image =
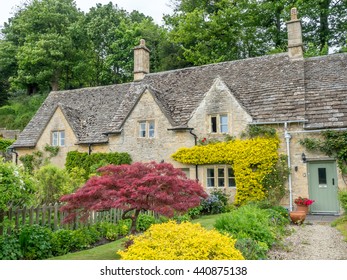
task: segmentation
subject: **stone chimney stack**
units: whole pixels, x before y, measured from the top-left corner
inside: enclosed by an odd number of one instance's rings
[[[288,40],[288,54],[290,58],[295,59],[302,59],[303,57],[303,51],[302,34],[302,30],[301,21],[297,16],[297,9],[292,7],[291,12],[291,20],[286,23],[287,24]]]
[[[144,38],[140,40],[140,45],[135,47],[134,50],[134,81],[139,81],[143,79],[145,75],[149,73],[150,71],[150,58],[149,53],[150,55],[150,50],[146,47]]]

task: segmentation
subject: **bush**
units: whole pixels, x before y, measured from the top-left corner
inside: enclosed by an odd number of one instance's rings
[[[85,179],[88,179],[90,175],[98,168],[110,164],[118,165],[125,164],[130,164],[132,161],[130,155],[127,153],[116,153],[118,152],[110,153],[95,153],[89,154],[85,152],[84,153],[76,151],[70,151],[67,155],[65,166],[69,173],[74,168],[79,168],[85,170]]]
[[[224,192],[220,190],[213,190],[208,198],[202,200],[201,205],[202,208],[201,211],[204,214],[217,214],[226,212],[226,211],[228,204],[228,199]]]
[[[338,195],[341,207],[344,209],[344,212],[347,216],[347,190],[342,190],[344,191],[339,191],[339,194]]]
[[[55,256],[63,255],[68,253],[72,251],[74,247],[73,233],[72,230],[61,229],[52,233],[52,242],[51,240],[52,245],[52,254]]]
[[[268,247],[265,242],[259,242],[254,240],[250,238],[244,238],[242,239],[238,239],[235,245],[235,248],[241,251],[242,254],[246,260],[263,260],[267,259],[267,255]]]
[[[138,216],[136,229],[139,231],[146,231],[151,225],[156,223],[156,218],[155,220],[154,216],[146,214],[141,214]]]
[[[273,227],[271,227],[270,222],[271,217],[266,209],[261,209],[256,206],[257,205],[247,204],[229,213],[223,215],[216,220],[215,227],[218,230],[222,232],[227,232],[232,235],[237,239],[248,238],[254,239],[255,241],[262,242],[266,243],[270,248],[275,241],[275,235]]]
[[[165,223],[152,225],[144,234],[137,236],[131,236],[130,239],[134,242],[124,251],[118,251],[122,259],[127,260],[242,260],[244,259],[240,251],[234,247],[236,241],[229,236],[220,233],[215,230],[206,230],[199,224],[194,224],[187,222],[179,224],[173,221]]]
[[[22,252],[20,246],[19,241],[16,235],[3,235],[5,236],[0,236],[0,260],[17,260],[22,258]]]
[[[52,256],[52,245],[51,243],[52,233],[50,229],[36,225],[29,226],[25,226],[20,229],[19,234],[19,242],[22,252],[23,258],[27,260],[39,260],[48,258]]]

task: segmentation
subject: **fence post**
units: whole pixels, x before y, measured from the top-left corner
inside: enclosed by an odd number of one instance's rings
[[[11,226],[12,222],[13,211],[12,207],[8,209],[8,217],[10,224],[11,225],[7,227],[7,233],[10,234],[11,234],[12,230]]]
[[[29,210],[29,225],[32,226],[33,225],[33,221],[34,207],[32,206]]]
[[[54,205],[54,230],[55,232],[58,228],[58,209],[59,205],[60,204],[56,203]]]
[[[26,218],[27,210],[26,206],[25,206],[22,211],[22,226],[24,226],[26,222]]]

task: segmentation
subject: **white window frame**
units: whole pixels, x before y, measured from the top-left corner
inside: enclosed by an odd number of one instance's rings
[[[139,138],[151,138],[149,139],[155,138],[155,126],[156,128],[155,121],[153,120],[143,120],[138,122],[139,132],[138,134]]]
[[[209,116],[209,125],[210,125],[209,129],[210,133],[226,134],[229,133],[229,119],[230,119],[228,114],[215,114]],[[226,119],[226,123],[225,121]]]
[[[205,177],[206,187],[209,188],[236,188],[235,177],[234,172],[231,166],[225,165],[215,165],[213,166],[207,166],[205,170]]]
[[[63,147],[65,146],[65,131],[63,130],[60,130],[56,131],[52,131],[52,133],[51,138],[52,136],[51,142],[52,146],[56,146]]]

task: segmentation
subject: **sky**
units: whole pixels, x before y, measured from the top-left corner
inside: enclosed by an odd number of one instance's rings
[[[84,12],[88,12],[90,8],[96,6],[97,3],[106,4],[112,2],[122,8],[129,12],[136,10],[143,13],[147,16],[151,16],[157,24],[162,24],[162,18],[163,14],[169,14],[173,10],[169,7],[170,3],[170,0],[100,0],[96,1],[92,0],[75,0],[77,7]],[[0,26],[3,26],[3,23],[8,21],[8,18],[12,17],[14,13],[16,7],[21,5],[23,3],[27,1],[23,0],[1,0],[0,9]]]

